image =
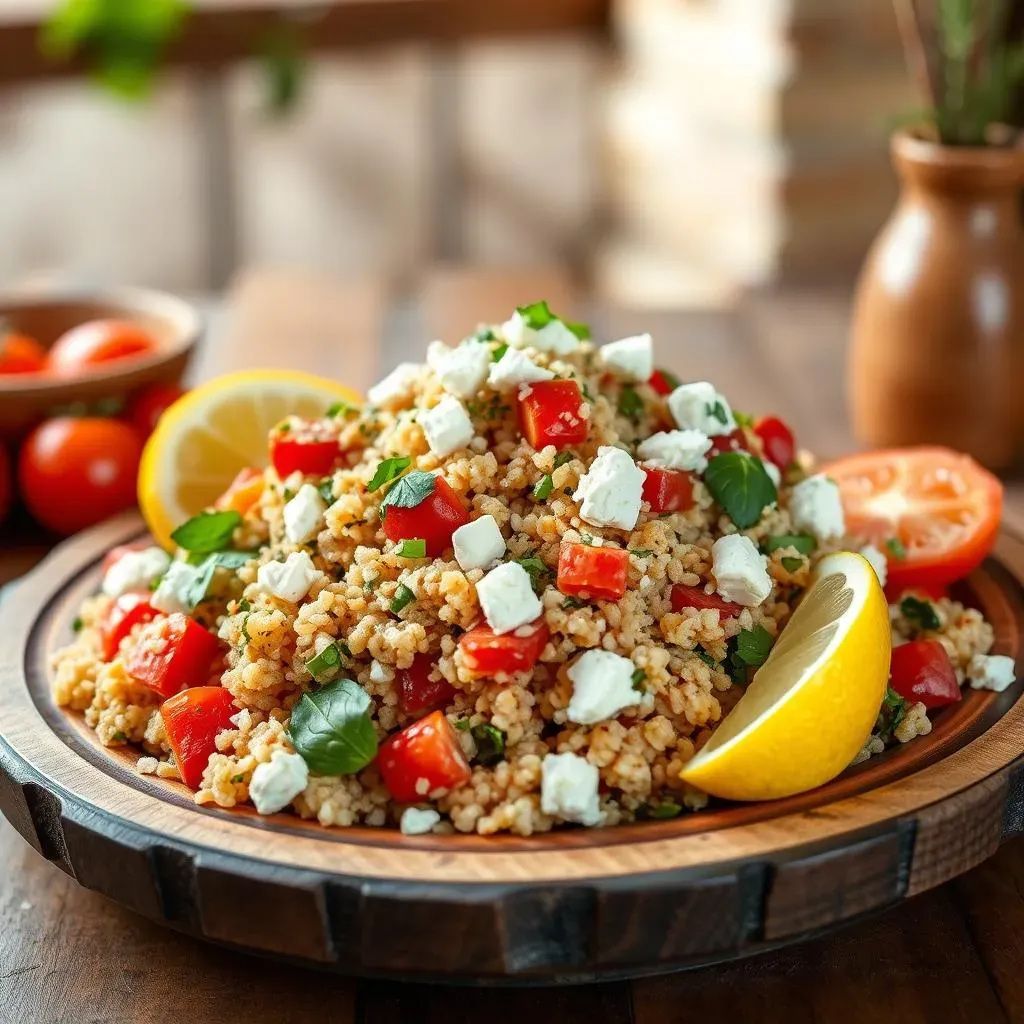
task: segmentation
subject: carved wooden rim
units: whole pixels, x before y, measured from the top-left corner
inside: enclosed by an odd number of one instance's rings
[[[730,808],[678,820],[600,831],[569,831],[536,838],[410,837],[375,829],[325,830],[283,815],[263,820],[251,812],[200,810],[178,784],[136,776],[129,755],[110,756],[76,717],[56,709],[49,698],[48,655],[66,637],[75,604],[96,585],[102,554],[141,531],[136,517],[123,517],[66,543],[24,582],[4,608],[4,642],[0,657],[0,808],[37,848],[87,884],[149,915],[212,939],[362,972],[540,979],[553,975],[593,976],[705,962],[806,935],[883,907],[954,877],[993,853],[1003,838],[1024,828],[1024,793],[1018,760],[1024,747],[1024,715],[1019,684],[1002,695],[970,692],[959,706],[939,717],[933,735],[873,762],[813,794],[770,805]],[[973,596],[997,627],[997,651],[1019,657],[1024,609],[1024,541],[1005,531],[993,558],[969,580]],[[469,937],[480,947],[472,956],[438,938],[438,928]],[[268,907],[303,930],[267,925]],[[437,925],[443,912],[452,912],[452,923]]]

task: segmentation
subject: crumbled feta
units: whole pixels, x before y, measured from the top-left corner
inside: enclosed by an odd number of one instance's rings
[[[653,373],[654,363],[652,339],[650,334],[642,334],[606,344],[598,352],[598,360],[610,370],[625,379],[642,382],[647,381]]]
[[[520,350],[509,348],[499,360],[491,365],[487,383],[497,390],[509,390],[524,384],[553,379],[556,375],[551,371],[537,365],[530,357]]]
[[[874,545],[869,544],[861,548],[859,553],[870,563],[876,574],[880,584],[884,587],[887,581],[887,559],[884,553]]]
[[[303,551],[290,553],[284,562],[276,561],[261,565],[257,573],[257,582],[260,587],[274,596],[292,603],[298,603],[308,592],[310,588],[320,575],[308,553]]]
[[[427,361],[447,392],[460,398],[467,399],[473,397],[482,386],[491,367],[491,354],[488,345],[473,341],[468,341],[454,348],[449,347],[439,340],[428,346]]]
[[[508,562],[498,566],[485,575],[476,585],[477,595],[486,620],[493,631],[497,634],[507,633],[538,618],[543,611],[541,602],[533,590],[530,576],[522,566],[515,562]]]
[[[286,536],[289,542],[296,545],[302,545],[314,539],[319,531],[319,526],[326,510],[326,506],[317,489],[312,484],[306,483],[299,489],[294,498],[284,506],[283,515]]]
[[[680,428],[701,430],[709,436],[713,436],[731,433],[737,425],[727,399],[708,382],[694,382],[678,386],[669,396],[668,403],[673,416]]]
[[[661,468],[698,472],[703,472],[707,467],[708,461],[706,456],[714,444],[704,432],[693,429],[662,432],[654,434],[642,442],[637,449],[638,456],[645,465]]]
[[[153,582],[165,574],[171,563],[170,557],[163,549],[154,546],[142,550],[125,552],[104,575],[102,586],[103,594],[110,597],[118,597],[131,590],[148,590]]]
[[[782,479],[781,471],[775,464],[769,460],[761,460],[763,466],[767,474],[777,489],[780,487]]]
[[[506,549],[505,541],[493,515],[487,514],[455,530],[452,536],[455,558],[461,568],[465,571],[488,568],[502,557]]]
[[[559,754],[548,754],[542,761],[541,808],[545,814],[566,821],[591,826],[599,824],[603,818],[599,802],[599,770],[584,758],[571,752]]]
[[[367,393],[367,397],[372,405],[386,407],[400,402],[406,398],[411,391],[421,372],[421,365],[410,362],[402,362],[382,380],[370,388]]]
[[[1001,693],[1016,681],[1015,663],[1013,658],[1003,655],[989,655],[977,654],[972,657],[967,670],[968,678],[973,689],[986,689]]]
[[[789,510],[794,529],[810,532],[820,541],[841,537],[846,533],[845,521],[840,492],[837,484],[821,473],[802,481],[793,488],[789,501]]]
[[[369,675],[371,682],[378,684],[385,684],[393,679],[394,673],[392,669],[384,665],[375,659],[371,664]]]
[[[612,718],[625,708],[639,703],[643,695],[633,688],[632,677],[635,669],[631,659],[600,649],[587,650],[576,660],[566,672],[573,685],[573,693],[566,712],[569,720],[576,723],[590,725]]]
[[[638,467],[628,453],[616,447],[603,446],[598,449],[598,455],[580,481],[574,495],[575,500],[581,502],[580,517],[593,526],[610,526],[626,530],[633,529],[639,517],[645,473]]]
[[[772,589],[772,581],[767,571],[767,559],[746,535],[734,534],[719,538],[712,546],[712,572],[715,578],[717,591],[726,600],[744,606],[757,606],[767,599]]]
[[[453,396],[447,395],[434,407],[420,413],[418,421],[423,430],[432,453],[439,457],[444,457],[468,445],[474,434],[473,424],[461,402]]]
[[[420,809],[413,807],[409,807],[404,810],[400,820],[400,829],[403,835],[421,835],[431,832],[434,826],[440,822],[442,816],[434,809]]]
[[[274,814],[288,806],[296,797],[304,791],[308,783],[308,768],[303,758],[298,754],[275,749],[271,756],[271,760],[260,764],[255,768],[249,786],[250,798],[260,814]]]
[[[562,321],[556,318],[539,330],[533,330],[517,310],[500,328],[500,332],[505,341],[513,348],[521,348],[532,347],[540,351],[545,351],[560,355],[564,355],[572,352],[579,346],[579,340],[565,325]]]
[[[183,593],[195,580],[195,569],[184,562],[174,561],[170,565],[150,599],[150,605],[159,612],[170,614],[178,613],[189,614],[192,609],[183,599]]]

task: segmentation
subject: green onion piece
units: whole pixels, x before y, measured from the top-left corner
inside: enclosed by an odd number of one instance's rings
[[[416,599],[415,592],[403,583],[399,583],[394,596],[389,606],[391,612],[397,614]]]
[[[414,559],[424,558],[426,555],[426,543],[424,539],[403,539],[396,550],[396,554],[400,557]]]
[[[340,415],[346,415],[357,414],[361,411],[360,407],[351,404],[343,400],[339,400],[330,405],[325,415],[330,418],[334,418]]]
[[[536,485],[533,491],[533,498],[538,501],[544,501],[549,497],[553,489],[553,479],[551,474],[545,474]]]
[[[332,643],[320,653],[306,662],[306,668],[314,678],[319,682],[335,668],[341,664],[341,652],[337,643]]]

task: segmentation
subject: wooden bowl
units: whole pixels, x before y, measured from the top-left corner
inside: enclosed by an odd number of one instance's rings
[[[90,404],[109,399],[123,399],[140,386],[156,382],[179,383],[192,350],[201,335],[202,321],[197,310],[182,300],[160,292],[130,288],[58,293],[0,293],[0,318],[49,349],[66,330],[91,319],[110,318],[129,320],[142,326],[156,339],[157,347],[153,353],[100,366],[65,380],[49,374],[0,376],[0,437],[16,435],[57,410],[79,402]]]
[[[1024,828],[1024,705],[1020,681],[1003,694],[966,690],[963,701],[937,715],[933,734],[868,761],[814,792],[774,803],[716,806],[696,815],[605,830],[569,830],[536,837],[418,836],[371,828],[326,829],[284,813],[263,819],[250,809],[199,809],[183,785],[135,773],[135,753],[103,749],[78,715],[56,708],[51,697],[50,657],[68,639],[77,604],[98,586],[102,556],[114,545],[141,536],[140,521],[128,515],[68,541],[23,583],[4,608],[4,644],[0,646],[0,809],[33,846],[83,884],[157,921],[201,938],[341,973],[495,983],[547,983],[620,977],[702,965],[790,943],[900,903],[973,867]],[[1024,603],[1024,540],[1004,531],[993,557],[967,581],[966,594],[996,626],[996,650],[1020,659]]]

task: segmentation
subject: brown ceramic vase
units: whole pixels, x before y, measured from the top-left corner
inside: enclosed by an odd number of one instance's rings
[[[861,276],[855,299],[848,382],[854,427],[861,442],[877,447],[932,443],[947,445],[969,453],[991,468],[1006,468],[1013,460],[1024,432],[1024,238],[1020,198],[1024,180],[1024,148],[949,148],[901,132],[893,137],[892,154],[903,187],[899,204],[871,250]]]

